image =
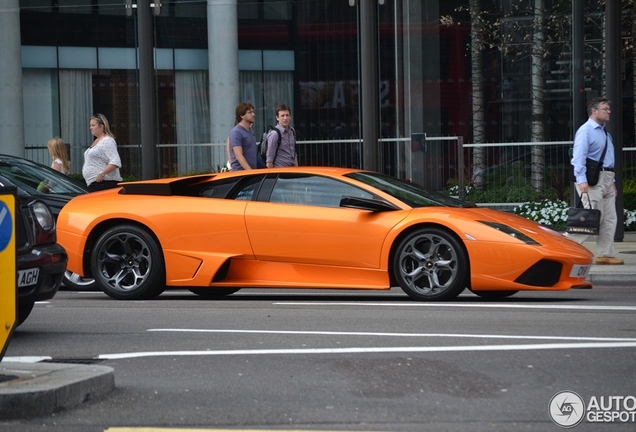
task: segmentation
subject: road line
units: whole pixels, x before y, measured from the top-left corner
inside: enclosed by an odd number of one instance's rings
[[[153,427],[145,427],[110,427],[104,430],[104,432],[194,432],[192,431],[199,432],[348,432],[345,430],[332,431],[330,430],[301,430],[293,429],[295,430],[283,429],[209,429],[177,428]]]
[[[202,356],[252,355],[261,355],[330,354],[392,353],[452,352],[499,351],[543,350],[566,349],[636,348],[636,342],[614,342],[612,343],[582,343],[560,344],[539,344],[468,346],[411,347],[362,347],[340,348],[292,349],[231,350],[174,351],[160,351],[102,354],[96,358],[100,359],[124,359],[148,357]]]
[[[636,342],[636,338],[620,338],[586,337],[552,336],[508,335],[500,335],[488,334],[484,335],[474,334],[454,334],[432,333],[398,333],[376,332],[347,332],[325,331],[298,331],[276,330],[247,330],[225,329],[187,329],[166,328],[162,329],[149,329],[146,331],[153,332],[216,333],[266,334],[316,335],[323,336],[369,336],[392,337],[437,337],[460,338],[497,339],[518,339],[541,340],[593,341],[606,342]]]
[[[446,307],[467,308],[481,308],[526,309],[568,310],[632,311],[636,311],[636,306],[592,306],[564,305],[509,304],[505,304],[499,303],[495,304],[489,303],[470,304],[460,303],[386,303],[360,302],[275,302],[274,305],[309,306],[371,306],[394,307],[437,307],[442,308]]]

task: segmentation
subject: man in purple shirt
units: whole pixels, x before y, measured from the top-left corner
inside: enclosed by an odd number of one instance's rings
[[[268,134],[267,141],[266,164],[268,168],[292,166],[298,166],[298,161],[295,149],[296,142],[294,129],[290,126],[291,118],[291,109],[285,104],[279,104],[276,109],[276,115],[277,123],[276,128],[279,133],[274,130]],[[279,143],[279,135],[280,137],[280,146]]]

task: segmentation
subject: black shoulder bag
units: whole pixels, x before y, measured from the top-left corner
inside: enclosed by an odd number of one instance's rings
[[[603,163],[605,155],[607,150],[608,142],[607,131],[604,130],[606,135],[606,139],[605,146],[599,161],[594,160],[589,158],[586,159],[586,172],[587,182],[589,186],[593,186],[597,185],[599,178],[600,173]]]

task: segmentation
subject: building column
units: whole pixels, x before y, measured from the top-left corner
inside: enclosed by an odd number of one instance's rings
[[[622,11],[622,2],[618,0],[607,0],[605,4],[605,50],[606,72],[606,96],[611,102],[612,115],[607,127],[612,136],[615,149],[615,183],[618,194],[616,198],[617,216],[617,227],[614,240],[622,243],[624,236],[624,216],[623,211],[624,207],[623,190],[623,145],[624,141],[623,134],[623,87],[622,68],[623,64],[622,51],[621,15]]]
[[[237,4],[236,0],[207,0],[208,32],[209,78],[210,118],[211,143],[224,142],[234,126],[234,114],[236,105],[240,102],[238,62],[238,37]],[[221,161],[212,161],[212,166],[219,165],[224,167],[226,160]]]
[[[157,155],[156,136],[157,125],[155,72],[154,65],[154,23],[151,10],[150,0],[137,0],[138,63],[139,77],[140,124],[141,158],[141,167],[142,179],[151,179],[156,178],[157,174],[156,153]]]
[[[379,140],[380,134],[380,123],[379,70],[378,59],[379,55],[378,38],[378,4],[376,0],[360,0],[360,78],[361,100],[362,134],[363,142],[362,147],[363,153],[362,168],[367,170],[380,171],[381,144]]]
[[[22,74],[19,0],[4,0],[0,17],[0,39],[4,42],[0,44],[0,85],[0,99],[4,108],[0,110],[0,141],[3,153],[24,157],[25,149]]]

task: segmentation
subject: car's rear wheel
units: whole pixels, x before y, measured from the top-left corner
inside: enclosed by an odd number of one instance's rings
[[[90,278],[84,278],[77,274],[67,270],[64,275],[63,282],[64,286],[69,289],[76,291],[92,291],[99,290],[98,286],[94,279]]]
[[[485,299],[490,300],[496,300],[506,298],[511,296],[519,292],[518,290],[498,291],[474,291],[470,290],[475,294]]]
[[[162,251],[157,241],[146,229],[133,225],[120,225],[109,229],[100,236],[94,247],[91,258],[91,269],[97,283],[104,293],[115,299],[128,300],[149,299],[157,296],[165,290],[165,266]]]
[[[395,250],[393,258],[393,274],[402,290],[411,297],[418,300],[446,300],[454,298],[466,288],[469,275],[469,270],[467,254],[459,240],[449,232],[438,228],[422,228],[412,232],[402,239]]]
[[[190,288],[189,291],[205,299],[219,299],[237,292],[241,288]]]

